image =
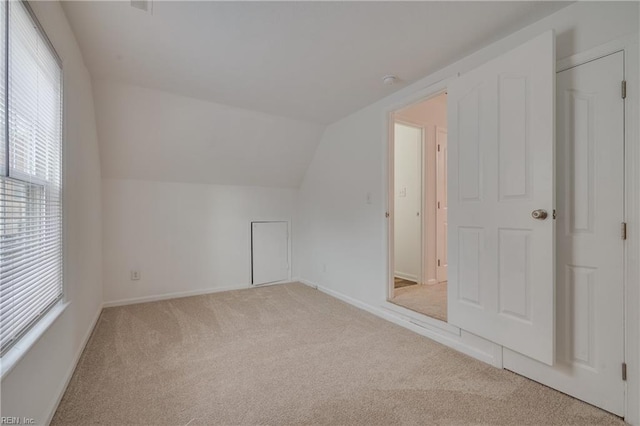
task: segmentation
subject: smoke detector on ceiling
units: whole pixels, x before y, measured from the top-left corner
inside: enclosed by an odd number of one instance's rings
[[[394,75],[385,75],[382,80],[384,85],[392,85],[397,82],[397,77]]]
[[[136,8],[149,13],[152,13],[152,0],[130,0],[130,3],[132,7]]]

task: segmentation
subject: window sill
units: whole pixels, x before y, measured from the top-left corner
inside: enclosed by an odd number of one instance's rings
[[[0,358],[0,380],[3,380],[38,341],[44,334],[62,314],[71,303],[63,300],[52,307],[49,312],[45,315],[33,326],[31,330],[27,333],[7,352]]]

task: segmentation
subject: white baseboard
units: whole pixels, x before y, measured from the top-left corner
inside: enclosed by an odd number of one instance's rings
[[[385,309],[367,304],[351,297],[322,286],[318,286],[305,280],[300,281],[329,295],[386,320],[403,327],[474,358],[481,361],[500,368],[501,360],[496,358],[497,352],[494,350],[487,352],[466,343],[462,337],[453,335],[449,332],[413,322],[409,318]]]
[[[307,280],[300,278],[294,278],[291,282],[299,282],[368,312],[379,317],[394,323],[479,360],[492,365],[498,365],[502,360],[495,359],[502,353],[487,353],[448,336],[441,334],[445,331],[432,330],[409,320],[410,319],[381,308],[375,307],[325,287],[319,286]],[[108,302],[101,305],[91,323],[75,356],[72,364],[65,376],[65,380],[57,392],[57,396],[49,412],[46,424],[50,424],[60,403],[85,348],[96,326],[103,308],[117,306],[154,301],[234,290],[251,288],[252,286],[238,286],[173,293],[162,295],[128,299]],[[290,281],[274,283],[275,284],[286,284]]]
[[[318,289],[317,285],[307,280],[301,278],[297,278],[296,281],[308,286],[314,289]]]
[[[238,286],[234,286],[202,289],[180,292],[169,293],[160,295],[156,295],[110,301],[103,304],[104,308],[134,304],[150,302],[170,299],[193,296],[214,293],[234,290],[247,289],[259,286],[245,285],[240,285]]]
[[[288,284],[298,282],[297,279],[286,279],[288,280],[272,282],[261,284],[253,284],[249,285],[249,288],[254,288],[271,286],[284,284]]]
[[[394,272],[394,276],[405,280],[416,282],[418,282],[418,278],[417,275],[414,275],[401,272]]]
[[[303,282],[296,278],[295,278],[290,280],[268,283],[256,285],[250,284],[213,288],[202,289],[180,292],[167,293],[160,295],[156,295],[110,301],[103,304],[103,308],[105,308],[157,301],[208,294],[229,291],[263,287],[298,282]]]
[[[62,386],[58,389],[56,397],[47,417],[46,425],[50,424],[61,401],[72,377],[76,369],[77,365],[88,342],[96,326],[103,309],[103,305],[100,305],[96,314],[90,324],[91,324],[83,338],[82,343],[76,353],[72,364],[66,374]]]

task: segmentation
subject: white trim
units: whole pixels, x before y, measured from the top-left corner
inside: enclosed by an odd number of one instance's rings
[[[634,33],[596,47],[556,61],[556,73],[624,49],[625,55],[625,78],[628,82],[625,109],[625,216],[629,227],[625,258],[625,359],[628,371],[625,407],[625,421],[631,424],[640,425],[640,269],[639,264],[640,250],[640,130],[638,120],[640,112],[638,83],[639,77],[638,33]],[[392,190],[389,186],[389,174],[393,172],[392,163],[393,159],[389,151],[389,143],[393,120],[393,112],[426,99],[446,90],[448,83],[464,72],[489,60],[500,52],[505,46],[510,47],[520,38],[525,37],[528,31],[522,30],[426,77],[417,84],[424,86],[412,93],[408,93],[415,85],[410,86],[394,96],[402,96],[401,99],[383,108],[383,134],[382,171],[383,194],[388,211],[392,210]],[[390,266],[394,263],[389,244],[393,241],[390,223],[387,219],[386,241],[383,248],[387,262],[387,277],[391,276]],[[501,346],[496,345],[491,363],[502,368]],[[426,336],[438,341],[443,338],[441,334],[432,333]]]
[[[19,339],[0,359],[0,380],[4,379],[47,331],[57,320],[71,303],[61,300],[50,309],[43,317],[39,318],[30,330]]]
[[[266,285],[286,283],[294,281],[292,277],[293,269],[293,261],[292,257],[293,253],[292,219],[251,219],[249,225],[250,228],[248,246],[250,255],[249,260],[250,287],[257,287]],[[287,238],[288,264],[287,279],[282,281],[256,284],[253,283],[253,222],[287,222]]]
[[[146,296],[126,299],[121,299],[113,301],[105,302],[104,301],[103,308],[122,306],[134,304],[145,303],[186,297],[217,293],[222,292],[257,288],[276,285],[286,284],[299,282],[306,284],[303,280],[297,279],[293,279],[287,280],[256,285],[249,284],[214,288],[201,289],[188,291],[168,293],[159,295]]]
[[[394,229],[393,225],[395,209],[395,190],[394,186],[395,166],[395,155],[394,151],[395,141],[395,118],[394,109],[385,113],[386,138],[384,138],[383,169],[383,186],[385,190],[382,193],[386,200],[383,200],[386,206],[386,218],[385,222],[386,230],[386,238],[384,250],[386,250],[385,257],[387,259],[386,270],[386,300],[392,299],[395,295],[394,270],[395,270]]]
[[[640,295],[640,273],[638,262],[640,258],[640,152],[638,120],[638,83],[639,79],[638,60],[638,32],[612,41],[580,53],[558,60],[556,66],[557,73],[601,58],[622,51],[624,52],[624,78],[632,84],[627,84],[627,96],[625,102],[625,202],[625,219],[629,225],[628,238],[625,242],[624,301],[624,326],[625,330],[624,341],[624,356],[628,372],[625,391],[624,416],[626,423],[640,425],[640,329],[639,325]]]
[[[449,78],[436,83],[418,92],[410,97],[411,101],[397,103],[385,110],[386,130],[387,136],[385,143],[383,170],[384,188],[386,188],[386,211],[389,215],[386,222],[387,229],[385,245],[387,262],[387,300],[393,299],[395,295],[394,275],[401,277],[398,273],[392,270],[391,265],[395,265],[395,257],[392,249],[394,240],[394,228],[392,221],[394,217],[394,206],[395,198],[393,181],[394,177],[394,164],[395,134],[394,128],[396,123],[418,128],[422,130],[421,157],[421,184],[422,190],[420,208],[421,206],[421,242],[420,275],[417,279],[420,284],[428,283],[433,284],[437,283],[437,279],[427,279],[426,246],[428,229],[426,225],[428,221],[429,209],[427,209],[425,194],[429,187],[425,172],[430,165],[427,160],[429,146],[428,135],[431,128],[437,127],[429,122],[408,119],[396,114],[400,110],[429,100],[436,97],[445,92]],[[440,87],[433,91],[432,86]]]
[[[435,225],[433,231],[435,238],[436,244],[434,256],[435,274],[435,282],[438,283],[447,281],[448,277],[448,266],[441,266],[437,263],[440,259],[440,249],[443,241],[446,243],[447,236],[445,231],[442,241],[438,236],[441,230],[438,220],[440,209],[440,200],[438,196],[440,194],[441,186],[444,183],[445,193],[446,195],[447,181],[446,175],[443,182],[440,181],[439,175],[440,155],[445,155],[440,152],[440,146],[443,145],[445,150],[448,149],[448,142],[443,143],[440,138],[443,133],[446,135],[448,141],[448,127],[435,126],[434,131],[434,152],[436,176],[434,184],[435,188],[435,197],[436,205],[432,212],[435,216],[434,221]],[[445,270],[444,274],[445,276],[443,280],[441,276],[443,268]],[[447,164],[445,159],[445,173]]]
[[[402,273],[404,272],[395,271],[394,273],[394,277],[395,277],[409,281],[415,282],[417,284],[419,283],[418,278],[418,276]]]
[[[246,284],[244,285],[223,287],[202,289],[156,295],[124,299],[112,301],[104,302],[103,306],[104,308],[151,302],[186,297],[207,294],[234,290],[247,289],[257,287],[250,284]]]
[[[381,309],[392,311],[394,314],[406,317],[409,322],[416,322],[420,325],[425,327],[430,328],[434,331],[441,331],[457,336],[461,336],[461,329],[446,322],[412,310],[396,304],[392,302],[386,302],[381,305]]]
[[[637,43],[638,34],[634,33],[593,48],[586,51],[582,52],[557,60],[556,65],[556,74],[571,68],[588,62],[593,61],[620,51],[627,49],[635,43]]]
[[[618,41],[624,47],[625,61],[625,78],[631,83],[627,83],[627,96],[625,104],[625,218],[629,225],[629,234],[626,243],[625,274],[625,358],[628,374],[626,385],[625,420],[629,423],[636,425],[640,424],[640,320],[639,316],[640,306],[640,271],[638,263],[640,256],[640,210],[639,206],[640,194],[640,142],[638,117],[640,116],[638,83],[640,79],[638,51],[638,34]],[[613,43],[609,47],[616,47]]]
[[[386,204],[389,215],[386,221],[386,238],[384,242],[385,257],[387,261],[386,267],[387,285],[387,302],[395,297],[394,276],[399,274],[394,270],[395,260],[393,247],[394,243],[394,203],[395,199],[393,179],[394,175],[394,127],[396,123],[405,124],[421,128],[423,133],[422,162],[421,231],[421,283],[436,284],[438,278],[425,280],[427,268],[425,264],[426,244],[427,222],[425,212],[430,211],[426,207],[426,199],[425,192],[429,188],[424,176],[426,168],[430,166],[426,163],[427,141],[427,129],[434,125],[425,122],[421,123],[401,117],[396,117],[396,112],[400,110],[436,97],[446,92],[448,83],[452,78],[447,77],[436,82],[397,102],[383,110],[387,137],[384,141],[383,160],[383,181],[384,189],[382,193],[387,198],[382,201]]]
[[[286,280],[278,281],[265,283],[261,284],[252,284],[248,287],[244,287],[247,288],[256,288],[265,287],[284,284],[289,284],[297,282],[297,281],[292,279],[288,279]],[[235,289],[230,289],[233,290]]]
[[[59,388],[56,394],[56,398],[49,410],[49,414],[47,417],[47,421],[43,424],[49,425],[51,422],[65,393],[69,383],[77,367],[79,361],[93,332],[95,329],[103,309],[103,304],[98,309],[92,321],[90,326],[82,340],[82,342],[75,355],[72,363],[65,376],[65,378],[62,384]]]
[[[298,278],[294,279],[294,282],[298,282],[305,285],[310,287],[314,289],[318,289],[316,285],[309,281],[304,279]]]
[[[495,350],[491,353],[484,352],[473,346],[467,344],[459,337],[451,335],[445,335],[440,331],[434,331],[418,321],[416,321],[392,311],[370,305],[331,289],[321,286],[315,286],[318,290],[326,294],[379,317],[444,345],[474,358],[481,361],[497,367],[501,367],[501,359]]]

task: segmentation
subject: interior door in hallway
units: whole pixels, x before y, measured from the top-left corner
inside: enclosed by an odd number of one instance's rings
[[[623,286],[623,257],[624,243],[621,236],[621,224],[624,219],[624,105],[620,89],[623,78],[623,51],[557,73],[557,212],[556,363],[552,368],[504,348],[503,356],[504,367],[619,415],[624,413],[624,384],[621,371],[624,359]]]
[[[447,178],[447,132],[446,128],[436,127],[436,149],[437,165],[436,190],[437,196],[436,215],[437,239],[436,243],[437,249],[437,266],[436,273],[438,282],[442,282],[447,281],[447,186],[446,182]]]
[[[422,165],[422,148],[423,132],[420,127],[396,122],[394,128],[394,222],[394,271],[395,277],[418,283],[422,282],[421,260],[422,256],[421,243]]]

